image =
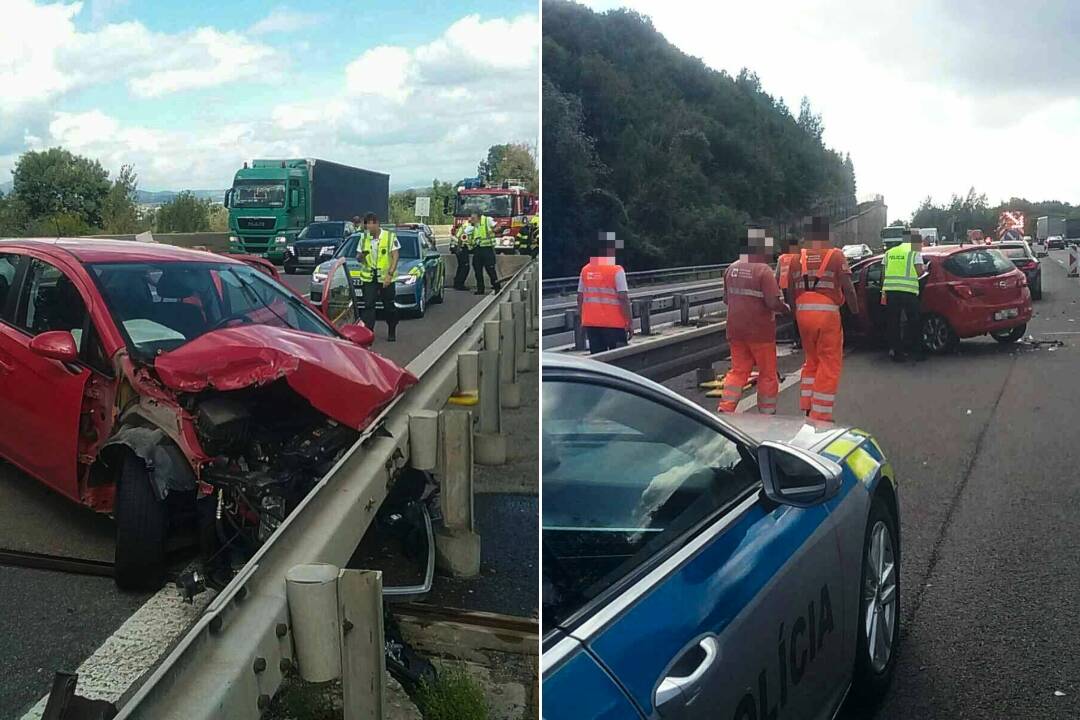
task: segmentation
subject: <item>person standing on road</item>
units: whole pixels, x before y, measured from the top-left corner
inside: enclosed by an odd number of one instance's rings
[[[776,281],[786,304],[790,307],[794,307],[794,299],[793,290],[790,286],[789,279],[791,264],[798,261],[800,257],[800,251],[797,238],[789,234],[786,241],[786,251],[778,257],[776,269]],[[797,322],[793,322],[793,349],[800,349],[802,345]]]
[[[846,299],[852,313],[858,313],[858,303],[847,262],[841,251],[831,245],[828,218],[815,216],[804,229],[806,247],[801,250],[799,260],[791,264],[789,271],[789,285],[795,290],[796,318],[804,350],[804,362],[801,374],[800,408],[813,420],[831,421],[843,363],[843,333],[840,310]]]
[[[486,269],[495,293],[499,291],[501,287],[496,271],[495,244],[495,222],[488,216],[474,212],[471,217],[472,233],[473,266],[477,284],[476,295],[486,295],[483,273]]]
[[[912,231],[910,241],[891,248],[885,255],[883,262],[882,302],[886,307],[887,338],[890,358],[895,362],[901,362],[910,356],[919,361],[926,359],[922,346],[919,276],[923,273],[922,238],[918,232]]]
[[[457,227],[451,249],[456,259],[456,268],[453,285],[454,290],[465,290],[469,272],[470,252],[470,237],[473,231],[471,222],[467,219]]]
[[[777,369],[775,314],[790,313],[791,309],[784,301],[770,265],[774,250],[772,238],[766,238],[764,229],[750,227],[739,260],[729,266],[724,275],[723,291],[727,312],[726,335],[729,343],[732,365],[724,380],[724,386],[717,412],[734,413],[753,368],[758,370],[757,408],[761,414],[775,414],[779,389]]]
[[[580,321],[587,334],[590,355],[626,345],[632,333],[632,312],[625,272],[615,261],[616,241],[613,233],[601,233],[597,256],[591,257],[589,262],[580,271],[577,300]]]
[[[375,307],[380,300],[383,305],[384,317],[388,326],[387,341],[392,342],[396,341],[396,330],[398,318],[395,302],[396,289],[395,281],[400,250],[400,244],[395,233],[389,230],[381,228],[378,216],[370,211],[363,217],[365,231],[360,241],[358,256],[361,267],[360,273],[363,291],[364,305],[362,320],[374,333],[377,316]]]

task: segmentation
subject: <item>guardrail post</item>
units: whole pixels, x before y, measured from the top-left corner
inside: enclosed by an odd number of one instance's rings
[[[434,471],[438,464],[438,412],[430,410],[419,410],[409,415],[409,437],[410,465],[417,470],[426,471]]]
[[[585,337],[585,330],[581,325],[579,312],[576,308],[566,310],[564,323],[566,328],[574,333],[574,350],[583,352],[586,348]]]
[[[679,324],[685,326],[690,325],[690,297],[684,294],[677,294],[672,297],[674,297],[675,305],[679,308],[680,316]]]
[[[472,577],[478,574],[480,565],[480,536],[475,531],[473,504],[473,429],[471,412],[459,410],[445,410],[440,412],[439,419],[442,453],[442,478],[440,494],[444,526],[436,533],[436,560],[440,567],[457,577]]]
[[[340,625],[338,613],[337,584],[339,570],[336,566],[323,563],[294,565],[285,576],[286,594],[296,659],[300,675],[305,681],[319,683],[334,680],[341,676]]]
[[[526,317],[525,304],[521,299],[510,303],[514,320],[514,328],[515,334],[514,343],[516,368],[519,373],[526,373],[532,371],[531,359],[526,346]]]
[[[499,306],[500,318],[500,400],[503,408],[519,408],[521,403],[520,387],[517,382],[517,372],[515,352],[515,335],[513,309],[509,303],[503,302]]]
[[[344,569],[339,572],[337,587],[338,606],[341,630],[341,662],[344,720],[383,720],[385,711],[385,645],[382,596],[382,577],[380,571]]]
[[[485,350],[480,353],[480,394],[478,426],[475,438],[475,460],[479,465],[500,465],[506,462],[507,453],[506,436],[502,433],[500,400],[498,322],[488,321],[485,325]],[[488,343],[489,325],[493,327],[494,343]]]
[[[457,373],[458,382],[456,392],[449,397],[448,402],[455,405],[471,406],[477,404],[478,400],[479,382],[478,378],[479,368],[479,359],[477,351],[464,351],[458,354]]]
[[[632,305],[633,312],[640,318],[640,335],[645,336],[651,335],[651,324],[650,320],[651,300],[646,299],[644,300],[633,301]]]

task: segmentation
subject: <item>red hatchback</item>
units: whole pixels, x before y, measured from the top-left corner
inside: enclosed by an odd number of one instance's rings
[[[954,349],[960,339],[988,334],[1001,343],[1015,342],[1023,336],[1032,314],[1031,296],[1024,273],[1019,270],[995,248],[979,245],[943,245],[924,248],[922,252],[928,270],[922,281],[921,305],[923,321],[923,344],[928,351],[940,353]],[[855,264],[851,269],[860,303],[860,312],[847,318],[849,327],[859,334],[870,336],[884,335],[885,307],[881,305],[882,255]]]
[[[347,311],[353,291],[343,264],[333,269],[321,312],[253,265],[223,256],[155,244],[74,239],[0,241],[0,456],[72,500],[115,517],[117,532],[115,573],[118,584],[126,588],[153,588],[163,582],[165,543],[178,527],[196,525],[205,559],[239,556],[239,552],[220,553],[224,546],[249,551],[267,538],[382,408],[417,379],[392,362],[364,348],[373,335]]]

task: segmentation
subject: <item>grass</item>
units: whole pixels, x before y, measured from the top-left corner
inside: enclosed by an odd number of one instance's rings
[[[311,684],[296,680],[287,680],[275,697],[270,709],[264,717],[268,720],[340,720],[342,713],[340,709],[335,708],[332,698],[334,695],[326,684]],[[340,694],[340,685],[333,683],[335,693]]]
[[[440,671],[437,679],[433,683],[421,682],[415,698],[424,720],[489,720],[490,712],[481,688],[467,673],[462,666],[446,664]]]

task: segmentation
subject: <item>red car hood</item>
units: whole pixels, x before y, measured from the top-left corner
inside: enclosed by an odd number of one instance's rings
[[[330,418],[356,429],[362,429],[392,400],[417,381],[416,377],[386,358],[343,339],[327,338],[293,330],[265,325],[248,325],[209,332],[175,350],[156,356],[155,368],[162,383],[177,392],[198,392],[210,388],[226,391],[268,383],[284,377],[291,388]]]

